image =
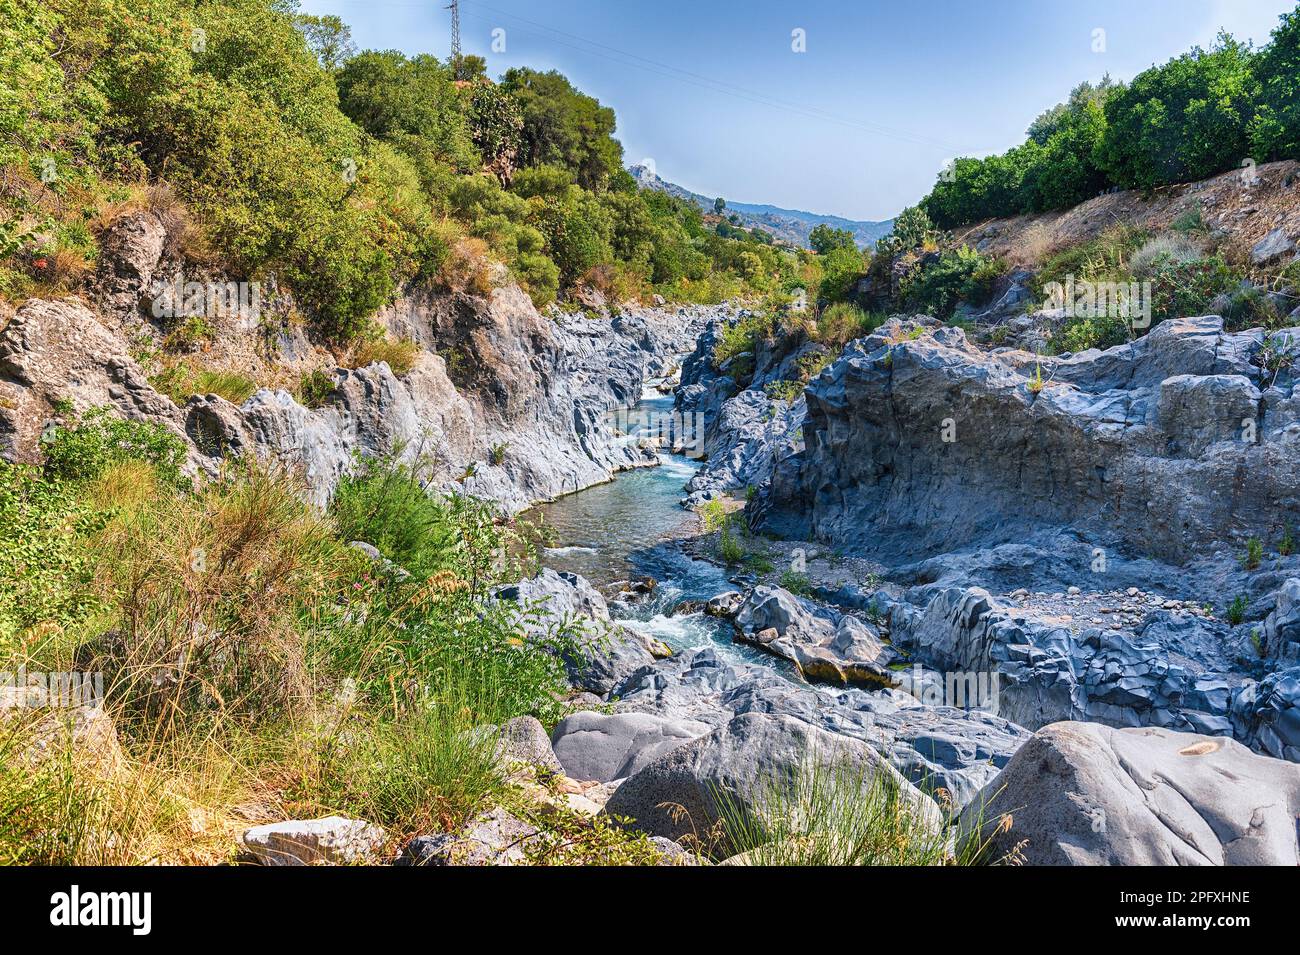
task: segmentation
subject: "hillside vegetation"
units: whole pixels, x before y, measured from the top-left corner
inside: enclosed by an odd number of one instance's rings
[[[1033,120],[1024,143],[1004,153],[984,158],[958,158],[920,204],[935,223],[945,229],[976,220],[1074,206],[1109,188],[1149,190],[1162,185],[1199,180],[1231,168],[1300,157],[1300,10],[1283,16],[1269,43],[1257,51],[1223,33],[1209,50],[1199,48],[1142,72],[1126,85],[1105,77],[1099,84],[1081,83],[1065,101]]]
[[[411,279],[483,293],[492,287],[488,260],[499,259],[539,306],[582,283],[624,300],[656,292],[672,299],[713,302],[791,281],[797,258],[745,233],[722,236],[704,226],[698,209],[666,195],[640,192],[623,166],[613,112],[577,90],[562,75],[516,68],[494,83],[475,57],[451,66],[427,55],[408,57],[394,51],[355,51],[346,27],[337,18],[304,16],[278,0],[227,0],[195,6],[173,0],[91,0],[87,3],[0,0],[0,268],[0,295],[16,303],[29,296],[79,291],[96,267],[102,230],[122,213],[144,206],[185,224],[177,251],[196,269],[219,270],[240,281],[276,280],[288,288],[308,321],[327,338],[341,342],[369,332],[369,318]]]

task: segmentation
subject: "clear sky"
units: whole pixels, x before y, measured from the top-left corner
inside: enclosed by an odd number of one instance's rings
[[[558,70],[618,113],[618,134],[630,163],[651,159],[660,176],[707,195],[866,219],[886,219],[926,193],[948,158],[1001,151],[1021,141],[1034,116],[1063,99],[1077,82],[1109,74],[1123,80],[1194,45],[1209,45],[1220,27],[1259,46],[1295,0],[718,0],[461,0],[463,49],[485,57],[494,77],[513,65]],[[449,0],[302,0],[303,12],[338,14],[351,26],[358,47],[448,55],[450,40]],[[794,30],[804,30],[806,52],[794,52]]]

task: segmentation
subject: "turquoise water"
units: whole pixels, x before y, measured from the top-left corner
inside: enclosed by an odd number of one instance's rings
[[[773,663],[773,657],[732,641],[731,623],[700,615],[668,616],[671,609],[684,599],[702,600],[735,588],[722,568],[690,558],[672,543],[673,538],[693,533],[699,519],[680,505],[685,485],[700,464],[684,456],[664,453],[660,465],[619,473],[612,481],[577,492],[533,509],[526,517],[543,519],[553,532],[555,545],[546,552],[544,563],[557,570],[579,573],[608,595],[609,584],[650,575],[659,583],[652,595],[630,608],[613,605],[611,612],[629,626],[662,640],[676,651],[712,644],[726,660]],[[672,398],[648,389],[635,411],[669,413],[672,409]]]

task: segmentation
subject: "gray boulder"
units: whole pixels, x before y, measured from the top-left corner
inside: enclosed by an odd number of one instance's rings
[[[757,586],[748,594],[737,610],[734,622],[740,639],[751,642],[793,662],[808,680],[841,684],[861,683],[876,686],[892,686],[888,668],[897,658],[895,651],[886,644],[873,626],[849,614],[835,614],[800,598],[779,587]]]
[[[545,568],[538,576],[497,590],[496,598],[518,604],[520,625],[533,639],[544,639],[556,635],[562,627],[573,637],[576,648],[566,654],[565,662],[571,684],[576,688],[604,696],[610,693],[619,682],[638,668],[655,661],[644,637],[611,621],[605,598],[581,576]]]
[[[1236,735],[1256,749],[1271,756],[1300,763],[1300,665],[1271,673],[1258,683],[1248,683],[1235,695],[1232,706],[1232,719]]]
[[[1252,263],[1256,265],[1264,265],[1277,259],[1295,249],[1295,243],[1290,239],[1282,228],[1276,228],[1270,232],[1262,239],[1252,247],[1251,254]]]
[[[848,687],[834,693],[794,682],[765,665],[722,662],[714,648],[700,648],[637,671],[618,688],[618,712],[646,712],[682,720],[699,720],[717,729],[737,715],[751,713],[791,716],[828,732],[860,740],[876,749],[914,784],[932,793],[942,788],[958,806],[966,804],[1005,764],[1031,733],[1004,718],[976,710],[963,710],[948,706],[923,706],[910,696],[896,691],[872,692]]]
[[[544,773],[561,774],[565,771],[552,748],[549,737],[540,721],[531,716],[520,716],[507,721],[500,729],[499,752],[505,759],[532,765]]]
[[[1040,729],[961,816],[965,832],[982,825],[995,857],[1017,850],[1029,865],[1294,865],[1298,864],[1296,818],[1300,810],[1300,766],[1255,754],[1235,741],[1155,728],[1115,729],[1095,724],[1065,722]]]
[[[870,779],[873,773],[885,773],[919,814],[938,828],[943,821],[937,805],[899,775],[876,751],[862,742],[823,731],[792,717],[752,713],[738,716],[714,732],[674,749],[629,778],[612,796],[604,808],[607,814],[632,820],[632,825],[653,835],[679,840],[689,836],[711,843],[728,802],[739,814],[757,813],[771,788],[806,772],[811,763],[846,764]],[[714,848],[721,858],[729,854],[723,842]]]
[[[1288,663],[1300,662],[1300,578],[1293,577],[1286,580],[1275,596],[1274,610],[1265,619],[1261,629],[1262,649],[1267,656]]]
[[[708,724],[691,720],[676,720],[644,713],[627,713],[607,714],[585,711],[568,716],[557,725],[550,742],[565,773],[574,779],[606,782],[631,776],[652,761],[679,746],[710,731]]]
[[[240,839],[245,847],[262,865],[289,866],[324,864],[353,864],[374,861],[385,840],[384,831],[379,827],[363,821],[336,816],[310,820],[295,820],[258,826],[245,831]]]
[[[400,866],[476,866],[497,865],[510,866],[524,864],[527,860],[527,849],[538,840],[538,829],[498,807],[472,821],[462,832],[420,836],[410,841],[396,864]]]

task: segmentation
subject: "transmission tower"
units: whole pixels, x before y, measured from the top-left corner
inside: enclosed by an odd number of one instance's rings
[[[461,79],[461,42],[460,33],[459,0],[452,0],[447,8],[452,12],[451,62],[453,71],[453,79]]]

